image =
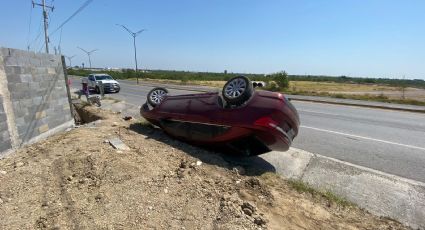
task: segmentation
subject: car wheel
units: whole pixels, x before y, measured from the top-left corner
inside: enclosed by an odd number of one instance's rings
[[[253,85],[247,77],[243,76],[239,76],[231,79],[224,85],[222,93],[223,97],[229,105],[240,105],[244,103],[252,96],[253,92]]]
[[[160,87],[158,87],[153,89],[148,93],[147,98],[148,103],[153,107],[154,107],[161,103],[162,101],[168,93],[168,90],[164,88]]]
[[[95,88],[95,92],[98,94],[100,94],[100,89],[97,85]]]

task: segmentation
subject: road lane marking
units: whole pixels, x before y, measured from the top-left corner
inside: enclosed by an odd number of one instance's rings
[[[297,109],[298,111],[305,112],[313,113],[322,114],[328,115],[339,116],[343,116],[342,114],[330,113],[324,112],[320,112],[311,110]]]
[[[409,148],[421,150],[425,151],[425,148],[416,146],[403,144],[389,141],[383,140],[367,137],[356,135],[339,132],[335,131],[318,128],[307,126],[305,126],[301,125],[300,127],[314,130],[319,131],[331,133],[345,136],[357,138],[374,141],[383,143],[395,145]]]

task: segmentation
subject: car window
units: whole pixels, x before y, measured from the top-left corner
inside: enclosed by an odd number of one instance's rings
[[[111,76],[107,75],[98,75],[97,77],[96,75],[96,80],[113,80]]]

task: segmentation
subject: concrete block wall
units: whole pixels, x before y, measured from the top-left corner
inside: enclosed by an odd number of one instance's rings
[[[1,139],[0,154],[9,149],[18,148],[24,144],[31,142],[44,133],[52,133],[48,131],[73,121],[68,100],[65,76],[63,68],[61,56],[57,55],[41,54],[14,49],[4,48],[0,48],[0,135]]]
[[[11,148],[11,140],[9,134],[6,114],[3,107],[3,99],[0,95],[0,153],[5,151]]]

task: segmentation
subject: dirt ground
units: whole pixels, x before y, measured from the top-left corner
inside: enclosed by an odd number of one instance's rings
[[[343,206],[323,197],[297,191],[288,182],[281,179],[271,172],[248,167],[244,168],[225,161],[222,156],[172,139],[159,130],[134,120],[124,121],[119,114],[114,114],[90,107],[86,109],[103,119],[93,124],[87,124],[26,147],[7,157],[0,160],[0,229],[405,229],[398,222],[374,216],[354,206]],[[116,150],[106,141],[114,137],[118,137],[129,146],[130,150]]]

